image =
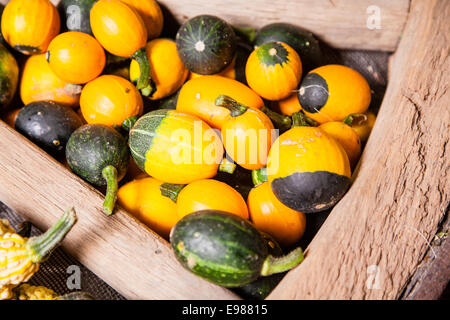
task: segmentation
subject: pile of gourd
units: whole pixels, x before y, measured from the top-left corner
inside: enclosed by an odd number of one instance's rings
[[[345,194],[351,183],[351,171],[355,166],[375,120],[374,114],[368,111],[372,92],[363,76],[351,68],[341,65],[322,65],[320,44],[311,33],[295,26],[281,23],[268,25],[258,31],[235,27],[218,17],[209,15],[197,16],[185,22],[179,29],[175,39],[159,38],[163,28],[163,13],[155,0],[62,0],[58,9],[48,0],[11,0],[2,11],[1,29],[5,44],[0,46],[0,103],[3,110],[10,105],[19,82],[19,68],[11,51],[23,62],[20,78],[20,98],[25,106],[20,108],[13,104],[4,119],[19,132],[63,162],[76,174],[96,187],[105,187],[104,213],[112,215],[117,198],[120,205],[170,242],[178,259],[188,270],[214,283],[229,287],[240,287],[253,297],[265,297],[280,279],[279,274],[297,265],[304,258],[299,247],[280,259],[282,249],[295,247],[306,230],[306,215],[332,208]],[[238,175],[255,184],[244,188],[237,181]]]

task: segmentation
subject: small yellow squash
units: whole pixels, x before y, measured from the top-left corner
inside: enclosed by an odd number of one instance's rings
[[[302,63],[300,58],[296,51],[286,44],[281,42],[268,42],[255,49],[248,59],[246,67],[246,76],[248,84],[252,89],[262,97],[268,100],[280,100],[286,98],[296,90],[302,75]]]
[[[10,0],[3,11],[1,22],[1,26],[3,37],[10,46],[24,54],[28,55],[35,54],[44,53],[52,39],[59,33],[60,27],[60,19],[59,14],[55,6],[48,0]]]

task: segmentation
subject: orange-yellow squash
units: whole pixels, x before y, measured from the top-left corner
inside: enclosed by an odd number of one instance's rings
[[[319,127],[338,142],[343,147],[347,154],[349,158],[351,166],[354,167],[359,159],[361,152],[361,142],[359,137],[355,131],[351,127],[344,123],[336,121],[328,122],[321,125]]]
[[[305,214],[289,208],[280,202],[273,193],[268,182],[264,182],[251,190],[249,194],[247,202],[251,220],[257,229],[271,235],[281,246],[289,246],[294,244],[302,238],[306,228],[306,218]]]
[[[171,228],[175,225],[178,220],[177,211],[177,205],[169,198],[161,195],[160,185],[164,183],[151,177],[147,177],[129,182],[120,188],[118,192],[118,202],[122,207],[164,238],[168,239]]]
[[[230,112],[230,118],[222,125],[221,132],[222,139],[226,152],[234,161],[245,169],[252,170],[263,168],[267,162],[267,156],[273,142],[276,138],[273,124],[268,116],[259,109],[252,109],[245,106],[230,97],[220,95],[215,103],[225,108]]]
[[[3,37],[10,46],[24,54],[29,55],[34,54],[45,53],[50,42],[59,32],[60,28],[60,19],[58,11],[52,3],[48,0],[10,0],[6,6],[3,12],[1,20],[1,26]]]
[[[139,118],[129,133],[129,145],[131,153],[138,167],[154,178],[173,184],[187,184],[197,180],[211,178],[216,175],[223,158],[223,146],[218,135],[208,124],[196,117],[188,114],[178,112],[174,110],[160,109],[148,113]]]
[[[280,135],[273,145],[268,156],[267,174],[268,180],[275,195],[283,204],[294,210],[309,213],[320,212],[333,206],[343,197],[350,185],[350,179],[351,173],[349,159],[344,149],[340,144],[321,129],[316,127],[296,126]],[[297,121],[294,117],[294,126]]]
[[[300,57],[295,50],[288,45],[281,42],[268,42],[256,48],[249,57],[246,66],[246,76],[248,84],[254,91],[267,100],[280,100],[286,98],[294,92],[297,88],[302,76],[302,63]]]
[[[72,84],[83,84],[93,80],[101,74],[105,65],[105,54],[104,50],[98,41],[91,36],[85,33],[72,31],[63,33],[55,37],[51,42],[46,53],[46,57],[51,69],[61,79]]]
[[[187,185],[179,192],[176,203],[177,203],[177,210],[179,219],[191,213],[203,210],[219,210],[237,215],[245,219],[249,219],[248,209],[244,199],[235,189],[223,182],[211,179],[204,179],[195,181]]]
[[[141,96],[135,86],[127,80],[121,77],[113,75],[104,75],[86,84],[82,91],[80,99],[80,107],[83,117],[88,124],[103,124],[109,126],[121,126],[125,120],[133,116],[138,116],[142,115],[143,109],[143,101]]]
[[[364,77],[356,71],[348,67],[341,65],[326,65],[310,71],[304,78],[299,86],[298,95],[299,101],[306,115],[318,122],[323,123],[333,121],[342,121],[349,115],[353,113],[365,113],[369,106],[371,101],[371,91],[368,83]]]
[[[151,87],[149,62],[146,55],[145,48],[147,41],[147,29],[142,18],[138,12],[125,3],[119,0],[99,0],[93,6],[90,12],[90,20],[92,32],[103,48],[112,54],[121,57],[132,57],[137,60],[140,66],[141,74],[137,84],[137,89],[144,90],[143,94],[153,91]]]
[[[225,95],[230,97],[242,104],[250,108],[257,109],[261,109],[264,105],[263,100],[252,90],[245,85],[235,80],[215,75],[208,75],[190,80],[184,84],[180,91],[176,108],[178,111],[194,115],[200,118],[206,122],[211,126],[220,130],[224,123],[230,119],[230,113],[227,109],[216,105],[216,100],[219,95]]]
[[[162,99],[171,95],[177,91],[182,85],[185,82],[189,72],[185,67],[178,55],[175,41],[168,39],[156,39],[147,43],[146,48],[146,52],[150,65],[150,70],[151,78],[154,83],[154,92],[149,94],[148,97],[152,100]],[[137,82],[140,76],[140,71],[139,64],[133,59],[130,66],[130,79],[133,83]]]
[[[68,83],[60,79],[51,69],[44,54],[30,56],[27,60],[22,71],[22,75],[20,83],[20,96],[24,105],[37,101],[50,100],[73,107],[77,107],[79,104],[79,100],[82,87],[81,86]]]
[[[154,0],[120,0],[125,3],[138,12],[141,17],[142,18],[147,29],[148,37],[149,39],[153,39],[159,37],[162,31],[164,19],[162,11],[158,3]]]

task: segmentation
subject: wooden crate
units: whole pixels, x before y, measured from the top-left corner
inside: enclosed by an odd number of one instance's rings
[[[257,26],[277,21],[291,22],[309,29],[334,47],[392,51],[389,85],[374,128],[355,173],[355,180],[350,190],[334,209],[306,251],[306,258],[300,266],[290,271],[268,299],[396,299],[400,297],[429,249],[429,244],[447,217],[446,212],[450,199],[449,126],[450,122],[449,93],[449,55],[450,4],[449,0],[316,0],[244,1],[232,0],[221,6],[210,0],[160,0],[161,5],[170,9],[180,21],[201,13],[217,14],[235,24]],[[77,259],[128,299],[239,299],[232,291],[211,284],[187,272],[176,262],[168,243],[121,209],[113,217],[105,217],[101,209],[102,195],[7,125],[0,121],[0,199],[40,228],[48,228],[67,207],[76,206],[80,221],[62,244]],[[367,21],[379,8],[381,29],[369,30]]]

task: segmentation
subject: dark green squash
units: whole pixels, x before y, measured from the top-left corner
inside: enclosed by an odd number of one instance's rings
[[[235,292],[239,294],[242,298],[246,299],[255,300],[264,300],[279,283],[284,277],[285,273],[279,273],[266,277],[261,277],[253,282],[241,287],[235,289]],[[269,254],[275,257],[282,256],[283,252],[281,248],[277,242],[269,235],[267,233],[261,232],[261,233],[267,244]]]
[[[239,287],[251,283],[261,276],[265,276],[286,271],[298,265],[303,259],[303,254],[300,247],[283,257],[277,259],[270,255],[266,241],[259,231],[248,221],[236,215],[214,210],[206,210],[190,214],[181,219],[172,229],[170,239],[172,247],[178,260],[186,269],[208,281],[226,287]]]
[[[209,75],[218,73],[227,67],[233,60],[236,50],[236,36],[231,26],[223,20],[215,16],[207,15],[199,15],[185,22],[180,28],[176,36],[176,43],[179,56],[189,71],[203,75]]]
[[[40,101],[33,102],[21,109],[16,118],[15,123],[15,129],[42,148],[53,155],[59,155],[64,154],[65,147],[72,133],[83,124],[82,120],[72,108],[52,101]]]
[[[66,151],[66,156],[69,167],[78,175],[88,182],[96,186],[107,186],[106,198],[103,207],[105,214],[112,215],[117,196],[118,182],[126,175],[130,157],[129,152],[125,138],[115,130],[105,125],[93,124],[87,124],[77,129],[71,136],[67,144]]]
[[[308,71],[322,64],[323,64],[323,58],[319,42],[312,33],[304,29],[294,25],[286,23],[274,23],[265,26],[259,30],[255,38],[254,43],[255,46],[259,46],[265,43],[277,41],[284,42],[293,48],[299,55],[301,57],[304,71]]]
[[[19,74],[19,70],[17,62],[12,54],[8,51],[4,45],[0,44],[0,111],[4,111],[10,104],[16,92],[18,83]]]
[[[92,36],[92,32],[90,24],[90,11],[93,5],[97,0],[62,0],[58,6],[58,10],[60,14],[61,20],[61,26],[64,30],[71,31],[76,31],[91,34]]]

